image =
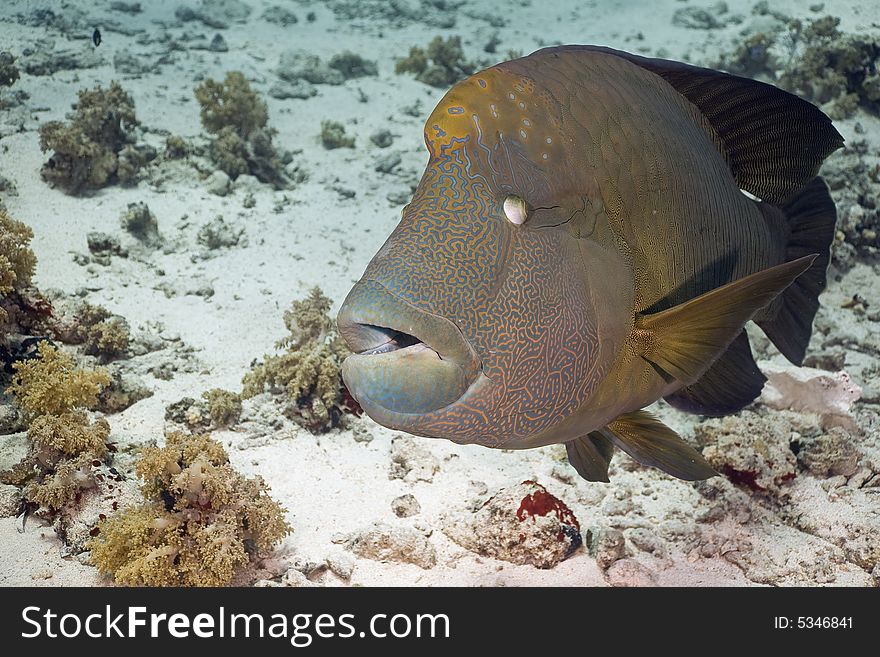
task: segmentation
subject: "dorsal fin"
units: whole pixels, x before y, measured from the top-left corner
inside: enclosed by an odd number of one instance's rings
[[[717,71],[668,60],[649,58],[599,46],[564,46],[555,49],[561,51],[592,51],[618,56],[661,77],[698,108],[714,129],[721,141],[722,151],[740,187],[763,200],[773,204],[780,204],[816,176],[823,160],[831,153],[842,146],[844,141],[827,116],[811,103],[769,84]]]

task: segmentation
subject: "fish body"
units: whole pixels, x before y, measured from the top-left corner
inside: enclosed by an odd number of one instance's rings
[[[640,461],[689,480],[714,474],[699,454],[642,409],[663,396],[680,408],[713,416],[735,411],[756,398],[765,379],[753,361],[743,325],[754,319],[790,360],[801,361],[822,289],[836,214],[824,183],[815,176],[823,158],[843,142],[827,118],[812,105],[768,85],[678,63],[647,59],[603,48],[573,46],[547,49],[485,70],[452,87],[426,121],[425,138],[430,156],[423,178],[398,224],[339,310],[338,327],[354,353],[342,366],[346,385],[368,414],[381,424],[420,435],[511,450],[564,442],[573,466],[587,479],[605,480],[613,445]]]

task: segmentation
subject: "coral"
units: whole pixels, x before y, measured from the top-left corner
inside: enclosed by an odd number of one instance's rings
[[[36,258],[29,245],[34,232],[26,225],[9,217],[4,210],[0,207],[0,304],[8,294],[29,284],[35,270]],[[8,320],[8,312],[0,305],[0,326]]]
[[[395,66],[395,73],[414,73],[417,80],[434,87],[441,88],[448,87],[474,72],[476,66],[464,58],[460,36],[450,37],[444,40],[441,36],[436,36],[429,44],[427,48],[413,47],[406,58],[398,60]]]
[[[321,131],[320,136],[322,144],[326,149],[334,149],[342,147],[353,148],[355,144],[355,138],[345,135],[345,128],[341,123],[330,120],[326,120],[321,122]]]
[[[243,228],[234,226],[234,225],[226,222],[222,215],[217,215],[214,219],[202,225],[197,233],[197,239],[198,243],[211,250],[223,248],[230,248],[240,244],[245,240]]]
[[[13,55],[5,50],[0,53],[0,87],[9,86],[13,85],[19,78],[20,74],[18,69],[15,65],[15,59]]]
[[[73,195],[84,189],[99,188],[111,182],[118,173],[120,162],[120,153],[132,138],[130,132],[138,123],[131,98],[115,80],[106,91],[99,86],[92,89],[81,90],[75,111],[69,123],[51,121],[40,126],[40,146],[43,152],[53,151],[52,155],[42,168],[41,174],[47,182],[61,187]],[[125,176],[130,180],[136,163],[128,161]]]
[[[242,405],[241,396],[236,393],[218,388],[214,388],[204,392],[201,397],[207,402],[208,408],[208,412],[212,425],[218,427],[230,426],[235,424],[240,420],[242,409]]]
[[[242,398],[249,398],[264,392],[287,395],[291,403],[287,414],[313,431],[322,431],[338,425],[344,412],[352,410],[348,405],[340,375],[342,361],[349,353],[338,335],[328,313],[331,302],[318,288],[314,288],[306,299],[294,302],[289,310],[284,313],[284,321],[290,335],[278,341],[276,348],[286,350],[282,354],[264,356],[263,362],[257,364],[244,376]]]
[[[122,228],[132,235],[146,246],[153,248],[159,246],[162,241],[158,228],[158,221],[146,203],[140,202],[128,204],[128,208],[122,215],[120,221]]]
[[[250,86],[242,73],[237,70],[228,73],[222,83],[209,78],[195,89],[195,95],[201,107],[201,119],[205,129],[215,135],[208,152],[216,166],[233,178],[248,173],[279,189],[289,186],[290,182],[285,173],[282,162],[271,141],[276,131],[267,127],[268,113],[266,104]]]
[[[184,138],[178,135],[170,135],[166,138],[165,145],[165,156],[171,159],[180,159],[185,157],[191,152],[191,146]]]
[[[331,68],[340,71],[345,79],[355,78],[369,76],[375,76],[378,72],[376,63],[365,59],[359,55],[348,51],[332,56],[327,65]]]
[[[81,410],[73,410],[57,415],[42,415],[35,418],[28,428],[28,436],[41,455],[57,452],[61,456],[70,457],[85,454],[90,455],[94,458],[104,458],[108,452],[106,443],[110,430],[109,424],[102,418],[90,424],[87,414]]]
[[[56,322],[54,331],[58,338],[67,343],[84,345],[84,353],[97,356],[105,362],[126,356],[131,343],[130,329],[128,323],[123,317],[113,314],[103,307],[83,301],[76,305],[70,315]]]
[[[520,484],[503,489],[487,500],[474,512],[451,513],[445,518],[443,530],[449,538],[463,547],[479,554],[519,564],[529,564],[539,568],[551,568],[572,554],[582,543],[579,523],[567,505],[534,481],[525,481]]]
[[[79,369],[75,367],[72,357],[52,345],[47,341],[41,341],[38,347],[38,358],[18,362],[14,365],[15,373],[7,391],[13,393],[22,408],[31,416],[46,415],[61,415],[77,407],[93,407],[97,402],[97,397],[101,390],[110,383],[110,375],[104,369],[90,370]]]
[[[232,467],[222,445],[206,435],[192,436],[181,433],[167,435],[165,447],[145,447],[135,470],[143,481],[142,491],[147,500],[142,505],[123,509],[98,525],[98,535],[88,544],[93,564],[123,585],[174,586],[223,586],[231,583],[238,569],[258,554],[267,552],[291,530],[284,518],[284,509],[269,497],[265,483],[260,478],[246,479]]]
[[[847,35],[838,30],[839,18],[826,16],[812,22],[805,27],[798,23],[792,24],[792,37],[800,47],[800,54],[779,78],[779,85],[819,103],[832,103],[831,111],[841,118],[850,115],[858,103],[876,113],[880,110],[880,75],[877,71],[877,63],[880,58],[880,41],[875,37],[859,34]]]
[[[250,86],[242,73],[238,71],[227,72],[224,82],[208,79],[195,89],[195,96],[201,107],[201,120],[204,127],[211,133],[219,133],[223,128],[232,127],[238,135],[245,138],[258,129],[264,128],[268,120],[268,110],[266,104]]]
[[[83,407],[93,407],[97,402],[97,395],[111,380],[104,370],[87,371],[75,368],[72,358],[44,340],[37,345],[37,358],[20,361],[14,364],[15,374],[8,389],[31,420],[27,432],[30,443],[29,452],[19,464],[0,474],[1,483],[23,486],[23,498],[43,512],[52,515],[63,505],[78,495],[81,490],[91,488],[95,483],[93,469],[109,456],[110,448],[107,443],[110,431],[109,425],[103,418],[92,422]]]

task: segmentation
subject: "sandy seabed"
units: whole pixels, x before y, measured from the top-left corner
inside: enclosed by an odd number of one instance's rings
[[[161,336],[168,348],[131,359],[124,367],[141,376],[154,395],[109,418],[121,470],[129,471],[138,447],[162,440],[166,405],[216,387],[240,391],[242,375],[285,334],[281,312],[317,284],[338,305],[399,218],[400,206],[425,167],[422,122],[444,92],[394,72],[395,60],[437,35],[461,35],[466,55],[491,65],[510,49],[524,53],[555,43],[594,43],[708,65],[750,28],[752,3],[730,2],[726,15],[742,14],[744,23],[720,19],[715,29],[688,28],[672,18],[682,2],[648,0],[576,2],[467,2],[453,11],[420,11],[388,21],[376,3],[250,1],[250,16],[221,30],[174,17],[181,0],[151,0],[136,14],[110,10],[110,1],[52,3],[13,0],[0,5],[0,43],[17,56],[27,50],[94,49],[102,64],[39,76],[24,74],[12,89],[28,96],[0,113],[0,173],[15,186],[0,194],[11,216],[33,227],[38,287],[97,303],[126,318],[134,330]],[[809,353],[845,349],[843,366],[863,392],[850,417],[857,462],[849,476],[815,472],[798,465],[795,478],[768,492],[739,488],[724,479],[708,485],[678,481],[615,455],[609,485],[581,482],[556,448],[506,452],[419,439],[392,472],[393,433],[362,417],[349,427],[316,436],[277,415],[274,403],[263,396],[247,401],[241,426],[215,433],[240,471],[263,476],[295,529],[272,558],[243,575],[245,583],[265,579],[317,585],[804,585],[820,584],[873,586],[879,581],[880,507],[878,426],[880,331],[874,312],[880,305],[876,264],[857,259],[845,272],[832,269]],[[70,196],[42,181],[38,126],[67,115],[79,89],[118,80],[133,98],[141,124],[138,140],[162,149],[168,133],[206,144],[193,89],[205,77],[221,78],[228,70],[241,70],[268,103],[276,146],[293,152],[293,165],[309,178],[282,192],[260,183],[234,184],[224,197],[209,192],[205,174],[184,161],[153,165],[135,186],[108,186],[88,195]],[[443,526],[496,491],[528,479],[540,482],[572,508],[586,536],[623,535],[616,566],[601,568],[595,550],[582,549],[550,570],[479,556],[450,540]],[[83,556],[68,555],[51,526],[30,520],[23,534],[12,517],[0,518],[0,585],[109,585]],[[281,52],[292,47],[326,58],[349,49],[378,64],[378,75],[316,86],[315,97],[280,99],[270,96]],[[97,230],[131,242],[118,223],[121,214],[136,201],[148,203],[170,248],[111,258],[108,266],[74,256],[88,253],[86,234]],[[417,531],[436,554],[435,564],[365,559],[346,550],[347,540],[377,524]],[[782,0],[773,9],[794,17],[838,16],[845,33],[878,27],[880,12],[875,2],[826,0],[819,14],[802,2]],[[822,419],[804,412],[772,411],[759,404],[749,417],[787,446],[798,427],[821,425]],[[863,140],[868,158],[876,161],[880,140],[878,117],[861,110],[836,124],[849,143]],[[239,245],[206,253],[195,241],[199,228],[219,215],[244,232]],[[356,140],[355,148],[325,149],[319,137],[322,120],[339,120]],[[699,420],[660,404],[656,411],[682,435],[692,438]],[[298,15],[298,23],[285,26],[263,19],[264,10],[278,3]],[[397,518],[390,503],[405,493],[415,497],[421,510],[411,517]],[[763,367],[783,366],[784,361],[765,340],[754,345]],[[122,52],[144,63],[142,73],[123,73],[113,65]],[[44,7],[69,20],[39,23],[21,19]],[[385,128],[395,136],[391,147],[380,149],[368,137]],[[393,152],[401,159],[389,172],[378,171],[375,164]],[[217,33],[223,35],[225,53],[204,49]],[[0,449],[7,461],[21,455],[21,442]],[[498,35],[497,56],[483,51],[492,34]],[[102,45],[91,46],[92,27],[102,28]],[[849,303],[857,293],[864,313]],[[172,370],[170,379],[149,373]],[[284,576],[292,568],[308,577]]]

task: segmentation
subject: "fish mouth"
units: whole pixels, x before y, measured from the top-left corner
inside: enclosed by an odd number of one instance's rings
[[[342,376],[350,393],[373,419],[388,426],[391,416],[423,414],[438,410],[455,402],[467,392],[480,370],[480,361],[457,325],[447,319],[419,308],[394,294],[386,287],[374,280],[366,280],[356,284],[344,302],[337,319],[338,330],[353,353],[343,363]]]

